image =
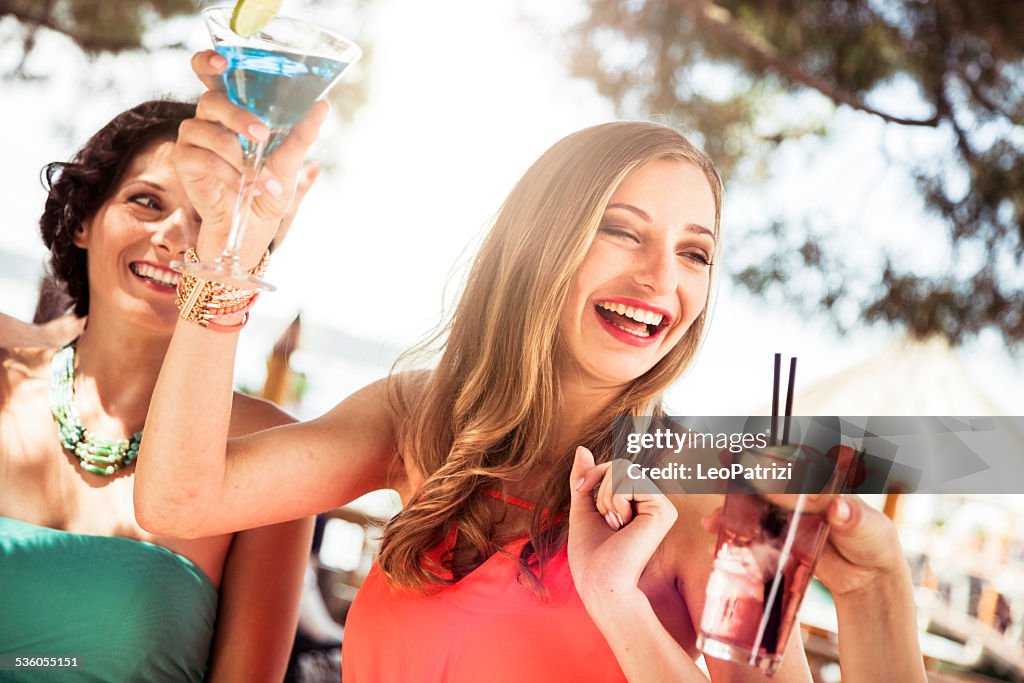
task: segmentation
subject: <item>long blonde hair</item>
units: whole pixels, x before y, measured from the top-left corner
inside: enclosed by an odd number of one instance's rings
[[[402,390],[403,382],[393,382],[391,396],[404,420],[398,429],[398,447],[409,469],[425,477],[411,501],[383,532],[379,564],[393,584],[422,590],[453,582],[501,548],[485,500],[486,488],[504,489],[506,484],[538,471],[541,458],[556,464],[544,466],[543,486],[531,524],[530,540],[519,559],[522,572],[539,591],[543,563],[564,543],[567,527],[564,517],[545,516],[544,509],[554,514],[568,511],[568,480],[573,452],[552,453],[560,396],[554,361],[561,341],[557,323],[573,279],[595,236],[607,204],[620,183],[639,166],[664,158],[689,161],[704,171],[715,197],[715,236],[719,230],[723,183],[709,158],[674,129],[647,122],[615,122],[588,128],[565,137],[544,153],[522,177],[503,204],[474,261],[463,294],[450,319],[433,340],[443,340],[439,362],[415,396]],[[695,355],[704,330],[708,302],[703,311],[678,344],[648,372],[634,380],[575,443],[589,445],[599,463],[611,457],[611,420],[614,415],[648,415],[660,410],[661,393],[685,370]],[[456,562],[451,555],[440,560],[427,552],[441,544],[455,528],[468,555]]]

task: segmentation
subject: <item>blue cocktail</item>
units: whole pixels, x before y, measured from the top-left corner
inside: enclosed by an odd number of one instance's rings
[[[244,162],[241,186],[230,232],[224,252],[211,263],[172,262],[172,266],[200,277],[240,287],[273,289],[272,285],[245,272],[239,261],[240,249],[256,188],[256,181],[268,155],[276,145],[319,99],[337,82],[344,71],[361,56],[361,49],[352,42],[313,24],[284,17],[276,17],[260,31],[249,37],[242,37],[230,29],[232,7],[217,7],[204,10],[203,15],[216,50],[228,60],[228,66],[223,77],[228,96],[236,104],[258,116],[272,131],[266,142],[255,142],[240,136]]]
[[[216,45],[216,50],[227,59],[228,65],[224,77],[227,93],[232,102],[260,117],[272,131],[265,153],[269,154],[287,131],[301,119],[313,102],[323,94],[349,65],[328,57],[226,44]],[[249,145],[248,138],[242,138],[243,148]]]

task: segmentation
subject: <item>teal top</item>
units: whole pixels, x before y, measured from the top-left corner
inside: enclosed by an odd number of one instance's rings
[[[216,619],[218,593],[208,578],[191,560],[160,546],[132,539],[69,533],[0,516],[0,655],[0,681],[187,682],[204,680]],[[16,671],[11,656],[77,657],[77,668],[63,667]]]

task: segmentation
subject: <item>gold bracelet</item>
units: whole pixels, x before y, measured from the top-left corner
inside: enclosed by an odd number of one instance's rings
[[[256,277],[261,277],[264,275],[269,263],[270,253],[270,249],[267,249],[256,266],[248,271],[249,274]]]
[[[182,319],[206,327],[216,318],[242,313],[248,318],[247,313],[258,297],[260,290],[255,288],[250,289],[236,288],[220,282],[210,281],[183,272],[178,283],[176,301]],[[250,270],[249,274],[258,277],[263,275],[269,261],[269,249],[263,256],[257,266]],[[190,248],[185,254],[185,262],[198,264],[199,260],[194,249]]]

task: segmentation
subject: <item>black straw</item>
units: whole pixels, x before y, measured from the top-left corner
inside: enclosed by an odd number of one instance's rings
[[[784,425],[782,440],[782,445],[788,445],[789,441],[790,424],[790,420],[792,413],[797,357],[791,357],[788,386],[786,398]]]
[[[770,428],[770,446],[777,446],[777,422],[778,416],[779,390],[781,363],[781,354],[777,352],[774,356],[774,376],[772,406],[772,416]]]

